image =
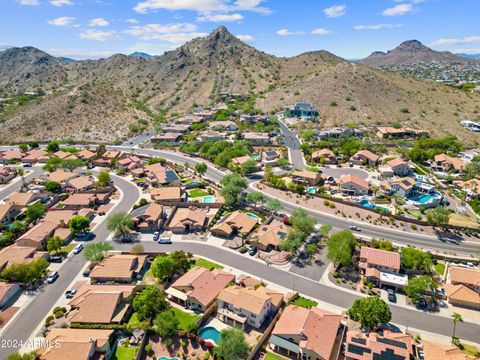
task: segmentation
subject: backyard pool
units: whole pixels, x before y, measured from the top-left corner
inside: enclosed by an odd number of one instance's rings
[[[307,188],[306,192],[309,194],[315,194],[316,192],[316,188],[314,187],[311,187]]]
[[[252,213],[246,213],[247,216],[253,219],[257,220],[257,222],[261,219],[256,215]]]
[[[390,212],[391,211],[387,208],[378,206],[372,203],[368,200],[367,199],[363,199],[358,203],[361,205],[365,207],[374,209],[378,210],[382,210],[388,212]]]
[[[200,330],[199,335],[202,339],[214,341],[217,345],[220,340],[221,340],[221,336],[219,331],[215,328],[211,326],[209,326]]]
[[[205,196],[203,199],[203,203],[213,203],[215,202],[215,198],[212,196]]]
[[[160,357],[159,360],[180,360],[180,359],[176,357],[172,358],[164,357]]]
[[[438,195],[434,194],[417,194],[419,195],[410,196],[408,199],[418,203],[423,204],[429,203],[437,199]]]

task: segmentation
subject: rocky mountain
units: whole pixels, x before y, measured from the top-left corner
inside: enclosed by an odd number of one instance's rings
[[[460,92],[440,84],[411,79],[360,64],[352,63],[325,51],[313,51],[289,58],[278,58],[260,51],[234,37],[225,27],[220,27],[207,36],[195,39],[172,51],[150,58],[145,58],[118,54],[105,59],[76,61],[72,63],[63,62],[35,48],[10,49],[0,53],[0,99],[40,89],[47,95],[0,112],[0,142],[47,140],[54,138],[69,138],[79,141],[111,141],[126,135],[137,126],[152,126],[172,116],[190,111],[194,105],[209,105],[219,101],[219,93],[251,94],[256,106],[264,111],[275,111],[296,101],[309,101],[321,112],[319,126],[340,126],[356,122],[360,126],[399,122],[406,126],[429,129],[435,134],[454,133],[469,141],[472,135],[464,130],[459,123],[460,118],[470,118],[479,111],[477,95]]]
[[[57,57],[57,59],[63,62],[69,63],[76,62],[76,60],[71,58],[65,57]]]
[[[386,52],[376,51],[367,57],[357,62],[365,65],[381,67],[383,66],[414,63],[419,61],[430,62],[434,61],[455,62],[464,62],[469,60],[447,51],[441,52],[433,50],[417,40],[410,40],[402,43],[397,47]]]

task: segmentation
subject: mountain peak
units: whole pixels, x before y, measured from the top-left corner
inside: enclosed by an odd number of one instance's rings
[[[225,26],[219,26],[219,27],[215,29],[208,35],[207,40],[212,41],[219,42],[230,42],[238,39],[232,34],[229,31]]]
[[[417,51],[421,50],[426,51],[431,51],[431,49],[426,46],[419,41],[417,40],[408,40],[403,42],[396,48],[393,50],[406,51]]]

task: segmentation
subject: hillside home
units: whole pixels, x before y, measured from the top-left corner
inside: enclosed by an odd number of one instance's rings
[[[242,135],[244,140],[248,141],[254,144],[265,145],[270,143],[271,141],[269,135],[265,133],[251,132],[244,132]]]
[[[442,172],[449,172],[460,173],[465,169],[466,163],[462,159],[454,157],[444,154],[435,155],[434,161],[431,164],[432,170]]]
[[[336,127],[338,128],[332,128],[319,130],[315,131],[315,138],[319,140],[336,139],[337,139],[343,136],[361,138],[365,137],[362,131],[358,129],[344,128],[340,128]]]
[[[190,127],[189,125],[179,124],[171,124],[163,126],[162,127],[162,131],[165,133],[172,133],[183,134],[187,133]]]
[[[232,164],[239,166],[240,166],[247,162],[248,161],[253,160],[251,156],[247,155],[243,156],[236,157],[231,159]]]
[[[211,229],[211,233],[216,236],[227,238],[243,233],[244,234],[249,234],[254,228],[257,224],[257,219],[250,217],[245,213],[240,211],[235,211],[227,215],[218,221]]]
[[[177,143],[181,141],[183,137],[181,133],[171,132],[166,132],[168,133],[164,133],[156,135],[155,137],[151,139],[151,142],[156,143],[160,143],[164,142],[171,143]]]
[[[283,294],[269,289],[262,286],[246,288],[236,285],[223,289],[218,296],[218,300],[217,317],[222,321],[230,325],[244,329],[248,326],[258,329],[267,321],[273,317],[283,302]]]
[[[410,173],[410,168],[407,162],[402,159],[398,158],[390,160],[386,164],[386,166],[390,168],[394,176],[406,176]]]
[[[209,128],[212,130],[228,131],[233,132],[238,131],[238,126],[232,121],[229,120],[225,121],[213,121],[209,124]]]
[[[280,158],[282,154],[278,151],[274,150],[267,150],[261,152],[261,163],[267,166],[274,166]]]
[[[418,130],[410,128],[404,128],[384,127],[377,127],[377,136],[380,138],[395,138],[416,137],[416,138],[429,136],[429,132],[425,130]]]
[[[314,162],[320,162],[326,165],[336,164],[337,160],[335,155],[333,151],[327,148],[326,148],[319,150],[312,153],[311,157],[311,161]]]
[[[143,232],[152,232],[160,230],[163,224],[165,213],[162,205],[156,203],[152,203],[147,205],[141,213],[136,215],[133,219],[135,226],[136,230]]]
[[[266,251],[277,250],[280,244],[286,237],[289,231],[289,227],[279,220],[274,219],[267,224],[261,224],[255,232],[251,236],[250,240],[251,244],[255,245],[259,250]]]
[[[210,307],[217,298],[218,294],[230,283],[235,281],[235,276],[221,270],[215,269],[211,271],[202,267],[195,267],[176,280],[166,291],[168,298],[172,301],[183,306],[188,309],[204,311]]]
[[[276,352],[291,359],[315,359],[328,360],[338,351],[339,341],[337,341],[340,331],[342,316],[331,313],[318,308],[307,309],[302,307],[294,306],[287,306],[275,326],[269,340],[269,347]]]
[[[227,139],[227,135],[225,133],[217,131],[202,131],[197,138],[197,141],[201,142],[214,141],[218,141],[225,140]]]
[[[318,113],[315,109],[312,104],[305,102],[296,102],[295,104],[288,106],[285,107],[285,116],[288,117],[292,117],[313,118],[317,116],[318,116]]]
[[[383,331],[383,335],[371,331],[368,336],[361,332],[349,330],[346,337],[345,358],[347,360],[371,360],[382,359],[409,360],[413,358],[413,344],[412,337],[409,335],[401,333],[395,333],[387,330]]]
[[[362,165],[375,166],[379,164],[380,158],[379,156],[368,150],[361,150],[354,154],[349,160],[350,163],[356,165]]]
[[[142,275],[146,269],[148,264],[146,255],[115,254],[105,258],[91,270],[89,276],[93,284],[94,283],[104,283],[108,282],[123,283],[131,283],[137,279],[137,276]]]
[[[339,178],[338,183],[339,188],[343,195],[350,196],[360,196],[368,194],[368,192],[371,190],[367,181],[361,178],[354,175],[349,174],[347,175],[343,175]]]
[[[324,175],[318,172],[308,171],[309,170],[305,170],[303,171],[295,171],[291,174],[292,178],[292,181],[297,184],[301,184],[307,186],[314,186],[323,184],[324,179]]]
[[[407,177],[402,177],[404,178],[399,178],[394,180],[390,182],[391,190],[392,193],[398,196],[405,198],[411,195],[414,189],[416,182],[413,178]]]

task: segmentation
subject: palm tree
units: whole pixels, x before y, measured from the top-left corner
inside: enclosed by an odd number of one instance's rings
[[[115,232],[115,236],[121,239],[127,238],[129,236],[134,224],[132,217],[128,214],[124,212],[118,212],[111,215],[107,220],[107,229]]]
[[[463,322],[463,319],[461,314],[454,312],[452,315],[453,324],[454,324],[453,330],[452,341],[456,338],[456,327],[457,323],[462,322]]]

